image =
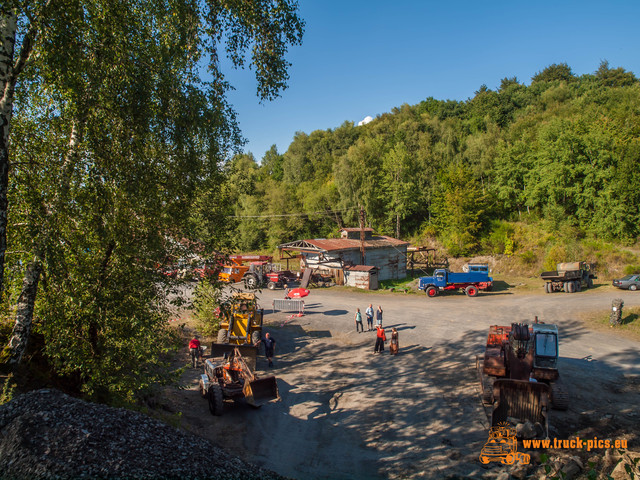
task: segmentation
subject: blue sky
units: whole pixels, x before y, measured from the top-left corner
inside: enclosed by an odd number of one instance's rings
[[[577,75],[594,72],[602,60],[608,60],[611,68],[622,67],[640,76],[639,0],[585,1],[478,1],[300,0],[300,15],[307,22],[303,44],[290,49],[287,58],[291,63],[289,87],[277,100],[260,104],[256,95],[255,81],[251,70],[227,71],[228,79],[236,88],[228,97],[238,114],[239,125],[248,143],[243,150],[253,153],[258,162],[273,143],[281,154],[286,151],[296,131],[309,132],[339,127],[344,121],[358,122],[368,115],[375,117],[405,103],[413,105],[430,96],[439,99],[466,100],[483,84],[495,90],[503,77],[514,77],[528,85],[532,76],[550,64],[566,62]]]

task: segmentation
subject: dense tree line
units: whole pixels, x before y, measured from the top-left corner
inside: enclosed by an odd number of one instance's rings
[[[640,85],[636,76],[622,68],[611,68],[605,60],[593,74],[575,76],[567,64],[550,65],[535,75],[528,86],[513,78],[504,78],[495,91],[482,85],[473,97],[465,101],[427,99],[416,105],[403,105],[365,125],[356,127],[348,121],[336,129],[297,134],[285,153],[280,155],[273,146],[258,163],[251,154],[237,156],[227,164],[233,212],[236,218],[236,247],[243,250],[275,247],[279,243],[305,237],[326,237],[334,235],[340,226],[356,226],[359,207],[365,208],[368,224],[381,233],[409,238],[425,235],[437,236],[453,256],[482,251],[484,240],[503,227],[500,221],[532,220],[545,222],[551,229],[569,226],[588,236],[626,242],[636,240],[640,232],[640,171]]]

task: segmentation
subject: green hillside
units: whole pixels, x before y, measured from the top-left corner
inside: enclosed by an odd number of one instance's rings
[[[503,78],[497,91],[482,85],[466,102],[428,98],[416,105],[403,105],[361,127],[347,121],[338,128],[297,134],[283,155],[273,147],[258,161],[251,155],[236,155],[228,165],[231,214],[235,215],[235,247],[240,250],[272,249],[280,243],[298,238],[335,236],[340,226],[357,226],[359,206],[365,208],[367,223],[379,233],[397,236],[419,243],[436,243],[445,248],[448,255],[503,254],[520,256],[523,266],[573,259],[575,255],[603,256],[602,251],[619,250],[611,245],[634,245],[640,233],[640,91],[639,79],[622,68],[611,68],[605,60],[594,74],[575,76],[567,64],[551,65],[534,76],[528,86],[514,78]],[[628,252],[620,263],[637,262],[637,255]]]

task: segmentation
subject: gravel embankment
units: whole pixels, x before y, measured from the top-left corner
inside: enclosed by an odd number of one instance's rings
[[[18,396],[13,401],[0,406],[0,478],[5,479],[181,479],[284,479],[271,471],[256,467],[228,454],[208,441],[181,431],[137,412],[82,401],[55,390],[42,389]]]

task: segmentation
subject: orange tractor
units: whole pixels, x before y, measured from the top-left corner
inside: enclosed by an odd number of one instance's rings
[[[231,261],[230,264],[224,265],[219,275],[219,280],[223,282],[233,283],[244,282],[246,288],[256,289],[266,285],[270,290],[281,288],[298,277],[290,271],[282,271],[279,263],[272,263],[273,257],[262,255],[232,255],[228,257]]]

